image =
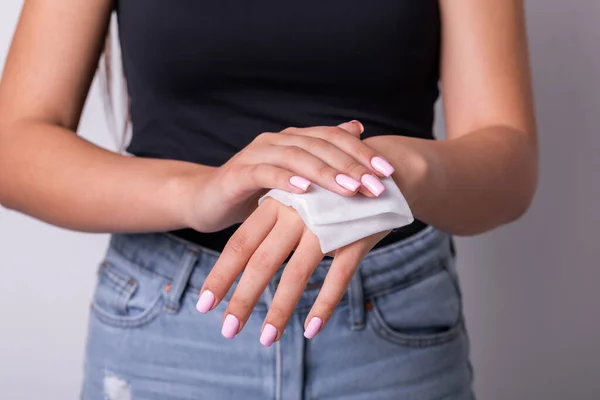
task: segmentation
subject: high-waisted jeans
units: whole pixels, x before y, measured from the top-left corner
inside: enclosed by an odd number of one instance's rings
[[[473,400],[472,373],[468,353],[468,342],[462,315],[461,297],[449,235],[430,227],[408,239],[373,251],[366,256],[335,313],[321,332],[311,341],[303,337],[303,323],[329,269],[330,259],[325,259],[314,273],[280,341],[268,349],[259,343],[260,329],[281,275],[281,269],[270,282],[243,331],[231,341],[221,336],[221,323],[226,304],[232,293],[214,310],[205,315],[198,313],[195,306],[202,283],[218,257],[218,253],[164,234],[121,234],[112,236],[110,247],[98,271],[98,282],[93,299],[86,352],[85,377],[82,393],[83,400],[195,400],[199,399],[240,400],[276,399],[289,400],[311,399],[354,400]]]

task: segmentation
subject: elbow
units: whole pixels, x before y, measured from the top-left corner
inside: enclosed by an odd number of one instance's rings
[[[7,201],[4,198],[3,191],[1,187],[0,188],[0,209],[4,208],[9,210],[13,209],[7,205]],[[1,181],[0,183],[1,185]]]
[[[515,222],[521,219],[527,212],[530,208],[533,201],[534,196],[533,194],[529,196],[524,196],[524,198],[514,202],[509,208],[506,216],[504,220],[500,225],[509,224]]]
[[[535,196],[536,186],[532,184],[525,190],[520,191],[510,198],[505,201],[501,206],[491,213],[489,211],[484,211],[480,214],[467,213],[461,221],[459,225],[447,230],[454,235],[464,237],[470,237],[482,234],[517,221],[523,217],[530,208]]]
[[[512,202],[511,212],[508,219],[507,223],[515,222],[524,216],[530,208],[534,201],[538,186],[538,179],[539,173],[538,168],[537,157],[533,157],[527,169],[528,173],[521,174],[522,179],[521,184],[521,190],[515,190],[515,196]]]
[[[6,189],[6,179],[2,171],[4,171],[6,167],[2,167],[2,161],[4,157],[2,155],[2,150],[6,147],[4,138],[6,134],[5,133],[5,129],[4,125],[0,120],[0,208],[2,207],[9,208],[5,205],[7,200],[5,199],[6,195],[5,193]]]
[[[1,159],[0,157],[0,209],[3,208],[11,210],[14,208],[10,206],[8,196],[8,184],[6,174],[2,172],[3,168]],[[1,151],[0,156],[1,157]]]
[[[8,172],[9,170],[6,159],[7,159],[6,153],[8,146],[7,142],[8,138],[7,125],[0,119],[0,208],[12,209],[9,204],[8,195]]]

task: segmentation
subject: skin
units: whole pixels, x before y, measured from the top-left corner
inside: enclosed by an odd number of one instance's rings
[[[132,232],[161,231],[189,227],[204,232],[216,231],[237,222],[242,222],[255,207],[257,195],[264,189],[277,188],[297,193],[302,192],[290,184],[291,176],[299,176],[344,196],[357,194],[339,185],[335,179],[341,172],[359,181],[365,174],[383,176],[370,166],[370,159],[378,153],[358,139],[363,127],[359,122],[346,123],[340,127],[289,128],[279,134],[263,133],[221,168],[214,168],[186,162],[135,158],[113,153],[93,145],[75,134],[81,113],[99,58],[107,30],[112,2],[108,0],[94,0],[85,4],[75,0],[59,1],[29,0],[25,3],[0,84],[0,204],[58,226],[87,232]],[[371,196],[365,187],[358,187],[361,193]]]
[[[519,218],[529,207],[536,189],[538,160],[537,135],[533,109],[524,13],[522,0],[441,0],[443,35],[441,70],[447,141],[434,141],[396,136],[382,136],[365,139],[367,144],[385,156],[395,168],[394,179],[407,199],[415,216],[425,222],[456,235],[472,235],[484,232]],[[306,230],[291,229],[300,223],[294,211],[281,205],[264,202],[255,212],[261,218],[250,217],[234,235],[207,279],[201,292],[209,289],[215,296],[214,308],[223,297],[238,274],[244,273],[223,316],[233,315],[240,320],[240,332],[269,279],[292,249],[298,247],[285,269],[262,329],[268,324],[276,329],[275,341],[279,340],[303,289],[322,256],[316,238]],[[360,261],[373,246],[384,237],[384,233],[369,237],[338,250],[323,286],[305,322],[305,329],[314,317],[326,324],[344,293]],[[285,228],[292,233],[284,240],[275,239]]]
[[[265,321],[276,328],[279,340],[309,273],[323,256],[315,239],[291,209],[269,200],[256,209],[254,199],[269,187],[298,192],[289,182],[290,176],[300,176],[347,197],[355,194],[334,182],[338,172],[359,179],[366,173],[382,176],[371,167],[372,156],[381,155],[395,167],[393,178],[402,190],[417,218],[451,233],[465,236],[480,233],[520,218],[532,200],[537,180],[537,142],[531,91],[522,0],[441,0],[443,36],[441,71],[448,140],[439,142],[392,136],[382,136],[359,141],[360,124],[352,123],[336,127],[290,128],[278,136],[266,133],[218,169],[184,162],[127,157],[106,151],[78,137],[75,133],[104,42],[112,4],[110,0],[60,1],[26,0],[0,85],[0,204],[50,223],[75,230],[97,232],[124,232],[161,231],[187,227],[206,232],[244,221],[203,286],[215,294],[214,308],[222,298],[233,275],[246,271],[226,311],[245,322],[266,282],[285,256],[297,246]],[[385,232],[336,250],[333,267],[306,322],[315,317],[327,322],[361,259],[384,236]],[[282,150],[296,156],[281,158]],[[358,190],[368,196],[364,186]]]

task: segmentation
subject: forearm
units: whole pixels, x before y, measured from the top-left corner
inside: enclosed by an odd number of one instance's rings
[[[459,235],[471,235],[481,233],[516,219],[526,211],[534,195],[537,179],[537,155],[536,144],[526,134],[502,127],[490,127],[452,140],[434,141],[396,136],[384,136],[367,139],[369,144],[384,155],[396,168],[394,178],[405,193],[416,218],[451,233]]]
[[[6,207],[22,212],[49,223],[69,229],[92,232],[145,231],[156,231],[182,228],[188,224],[186,211],[190,178],[201,184],[211,168],[189,163],[174,161],[134,158],[109,152],[94,145],[65,129],[45,123],[27,122],[14,124],[0,132],[0,202]]]

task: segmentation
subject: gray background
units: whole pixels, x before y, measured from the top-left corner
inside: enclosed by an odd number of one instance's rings
[[[541,184],[533,207],[522,221],[478,237],[459,239],[460,265],[468,324],[472,338],[472,354],[476,372],[476,389],[481,400],[585,400],[600,399],[600,346],[597,335],[600,330],[598,244],[599,209],[600,137],[597,120],[600,113],[600,0],[531,0],[528,4],[528,17],[542,156]],[[5,210],[0,210],[0,394],[4,399],[76,399],[79,388],[89,300],[94,284],[95,270],[107,243],[107,235],[88,235],[64,231]],[[105,147],[114,148],[114,142],[108,133],[98,89],[94,87],[85,110],[80,132],[87,138]],[[0,67],[3,63],[22,1],[12,0],[0,4]]]

